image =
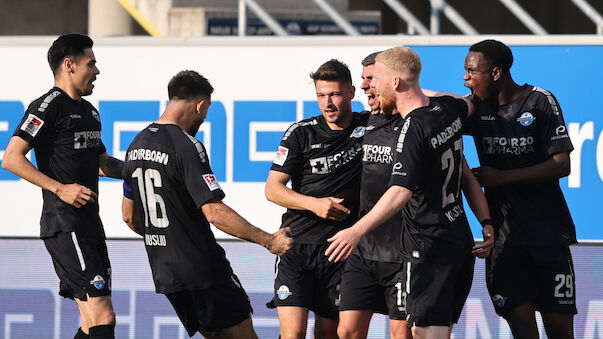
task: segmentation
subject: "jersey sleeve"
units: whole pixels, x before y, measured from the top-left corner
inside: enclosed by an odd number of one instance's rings
[[[461,120],[464,124],[468,119],[469,118],[468,113],[469,108],[467,103],[466,101],[462,99],[452,98],[452,102],[461,119]]]
[[[207,153],[202,143],[192,137],[188,137],[192,140],[186,142],[185,147],[178,151],[180,156],[180,161],[182,173],[182,179],[188,192],[197,206],[200,207],[209,201],[216,198],[222,199],[225,195],[220,185],[210,167]]]
[[[555,97],[548,91],[542,90],[542,93],[539,93],[539,98],[535,103],[535,108],[539,114],[538,115],[542,121],[539,125],[540,129],[540,141],[546,154],[549,156],[559,153],[573,150],[573,146],[570,139],[564,120],[561,109]]]
[[[37,100],[30,104],[21,121],[16,128],[13,135],[20,137],[33,146],[49,132],[53,130],[56,120],[56,116],[57,106],[50,104],[53,97],[50,95],[41,101]]]
[[[480,104],[479,100],[474,95],[469,94],[464,97],[470,100],[473,105],[474,110],[471,116],[466,116],[466,119],[462,121],[463,123],[463,135],[471,135],[475,132],[477,119],[479,114],[478,112],[478,108]],[[468,107],[466,102],[464,103],[467,108],[467,115],[468,115]]]
[[[130,185],[125,181],[123,183],[123,193],[124,197],[128,198],[128,199],[132,200],[134,199],[132,189]]]
[[[303,143],[301,142],[302,136],[300,132],[299,126],[296,122],[288,128],[283,137],[276,153],[271,169],[277,171],[292,175],[303,168]]]
[[[407,117],[401,129],[396,146],[396,151],[394,159],[394,164],[388,186],[401,186],[413,191],[420,182],[423,170],[422,168],[426,154],[422,140],[422,132],[416,121],[411,117]]]

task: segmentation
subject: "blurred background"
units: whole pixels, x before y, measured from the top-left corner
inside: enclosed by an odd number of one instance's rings
[[[560,103],[575,150],[571,153],[572,173],[559,181],[576,225],[580,244],[572,246],[576,275],[578,314],[575,319],[576,338],[603,338],[603,218],[600,213],[603,188],[603,110],[597,99],[601,96],[603,72],[603,0],[86,0],[0,0],[0,157],[29,103],[53,87],[53,79],[45,58],[50,44],[60,34],[77,32],[91,35],[100,72],[93,95],[85,98],[99,109],[103,126],[102,139],[109,153],[121,159],[135,134],[159,116],[167,104],[167,81],[181,69],[194,69],[207,77],[215,88],[209,114],[196,137],[206,145],[213,169],[226,194],[225,202],[254,224],[272,233],[278,229],[283,209],[265,200],[264,182],[283,132],[295,121],[320,114],[310,73],[332,57],[349,65],[357,89],[352,108],[358,112],[367,108],[365,94],[360,90],[361,60],[370,53],[403,44],[415,49],[422,59],[421,87],[466,95],[468,91],[463,85],[464,59],[470,45],[489,37],[509,44],[516,58],[511,71],[517,83],[536,85],[551,91]],[[74,303],[57,295],[58,283],[50,258],[38,236],[42,201],[39,189],[0,168],[0,338],[72,338],[80,322]],[[113,271],[113,301],[117,317],[116,338],[184,338],[188,337],[165,297],[155,293],[143,242],[121,220],[122,182],[103,178],[99,186],[99,200]],[[274,257],[260,246],[237,240],[212,228],[252,300],[255,326],[260,338],[277,338],[279,329],[276,313],[263,305],[273,296]],[[453,338],[512,338],[507,324],[495,314],[485,288],[483,260],[477,260],[472,290],[460,320],[453,330]],[[369,338],[388,338],[389,332],[387,317],[375,315],[371,324]],[[465,154],[471,166],[478,165],[472,138],[465,139]],[[477,241],[481,240],[481,227],[469,212],[472,231]],[[311,317],[306,338],[312,338],[313,321]],[[546,336],[538,317],[542,338]]]
[[[252,35],[356,35],[397,34],[419,35],[482,34],[603,34],[603,2],[599,0],[373,0],[117,0],[47,0],[33,0],[21,1],[1,0],[0,5],[0,35],[56,35],[69,32],[86,33],[93,36],[123,36],[186,37]],[[239,25],[246,25],[246,30],[238,31]]]

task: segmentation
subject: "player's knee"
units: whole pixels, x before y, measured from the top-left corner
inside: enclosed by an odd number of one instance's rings
[[[281,331],[280,339],[304,339],[305,337],[305,332],[302,330],[294,330]]]
[[[362,334],[358,330],[347,327],[342,326],[338,326],[337,330],[337,334],[339,338],[344,339],[349,339],[360,338]]]
[[[338,330],[335,328],[315,328],[314,333],[314,338],[317,339],[325,339],[338,338]]]

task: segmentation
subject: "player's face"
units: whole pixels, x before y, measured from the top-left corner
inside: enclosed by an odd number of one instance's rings
[[[374,87],[370,87],[370,84],[374,76],[374,72],[375,66],[374,64],[366,66],[363,67],[362,76],[363,81],[361,87],[368,99],[368,103],[371,111],[379,110],[379,102],[376,98],[375,91]]]
[[[72,66],[73,71],[72,74],[72,78],[75,89],[79,92],[80,96],[91,95],[94,87],[93,83],[96,79],[96,77],[100,72],[96,65],[96,61],[95,56],[91,48],[84,49],[84,55],[78,57],[76,62]]]
[[[492,92],[493,80],[494,82],[491,63],[487,60],[485,58],[483,54],[478,52],[469,52],[465,59],[465,72],[463,77],[465,87],[471,89],[472,93],[482,100],[487,100]]]
[[[383,63],[377,62],[375,64],[373,81],[372,79],[370,86],[374,89],[376,94],[379,107],[382,111],[387,112],[391,112],[395,107],[395,92],[393,86],[393,81],[391,73],[385,66]]]
[[[354,96],[355,89],[352,85],[337,81],[317,80],[315,84],[317,99],[319,107],[323,116],[331,128],[346,128],[352,118],[351,101]]]

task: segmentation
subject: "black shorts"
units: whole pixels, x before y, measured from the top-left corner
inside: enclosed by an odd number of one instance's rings
[[[389,315],[389,319],[402,320],[406,320],[406,315],[405,302],[407,293],[405,288],[406,280],[406,265],[402,263],[381,262],[367,259],[360,256],[354,253],[348,258],[344,267],[340,290],[341,296],[340,311],[353,310],[371,310],[374,312]]]
[[[339,293],[339,287],[344,262],[330,263],[324,254],[329,244],[320,245],[314,244],[300,244],[294,242],[290,250],[276,259],[274,288],[275,294],[273,299],[266,305],[270,308],[282,306],[293,306],[304,307],[325,318],[338,319]]]
[[[51,237],[42,239],[52,259],[56,273],[60,281],[60,287],[59,294],[64,297],[72,299],[77,298],[86,302],[87,296],[94,297],[111,295],[111,269],[105,239],[101,237],[85,236],[72,232],[60,232]]]
[[[185,291],[167,294],[166,296],[172,305],[183,325],[191,338],[197,331],[206,336],[217,336],[221,330],[232,327],[249,318],[253,311],[248,297],[236,275],[232,274],[231,278],[213,282],[209,288],[191,291]]]
[[[527,303],[533,303],[537,310],[561,314],[576,314],[575,279],[572,257],[569,246],[548,246],[527,248],[507,246],[509,247],[495,247],[486,262],[486,276],[487,286],[496,312],[500,315],[504,315],[513,309]]]
[[[406,309],[409,326],[418,326],[422,327],[433,326],[447,326],[458,321],[472,285],[474,265],[475,259],[469,249],[459,253],[458,257],[450,258],[445,262],[440,263],[426,261],[414,264],[407,263],[407,292]]]

